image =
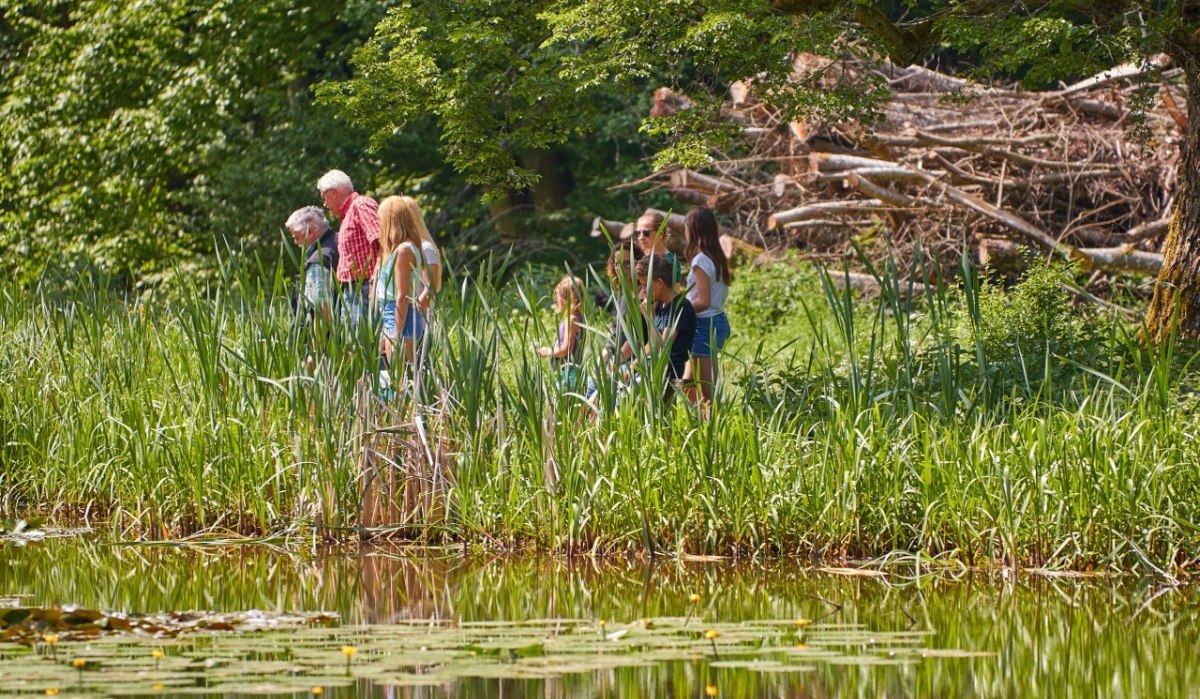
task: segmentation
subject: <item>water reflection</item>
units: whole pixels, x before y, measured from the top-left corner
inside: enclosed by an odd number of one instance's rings
[[[301,611],[330,610],[352,623],[386,623],[409,618],[446,618],[466,621],[537,618],[601,618],[619,620],[688,614],[690,592],[702,594],[701,615],[720,620],[805,618],[863,625],[880,631],[929,630],[928,648],[994,652],[987,658],[933,658],[898,666],[819,666],[811,673],[776,675],[713,667],[706,663],[667,663],[534,681],[462,680],[435,688],[387,688],[363,682],[348,688],[330,688],[326,696],[466,697],[481,696],[529,697],[704,696],[706,687],[718,686],[719,696],[1012,696],[1016,695],[1195,696],[1200,676],[1194,653],[1199,639],[1194,622],[1197,597],[1192,587],[1162,588],[1149,581],[1121,579],[1069,580],[1022,576],[1015,581],[995,575],[941,576],[891,575],[888,580],[837,577],[791,563],[752,564],[598,562],[527,558],[479,558],[451,552],[340,548],[299,553],[258,546],[198,548],[113,546],[97,540],[52,540],[0,550],[0,598],[20,594],[27,605],[71,604],[122,611],[149,612],[189,609]]]

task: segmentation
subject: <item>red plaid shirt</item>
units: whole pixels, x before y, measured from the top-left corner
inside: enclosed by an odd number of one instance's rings
[[[339,212],[340,225],[338,233],[338,241],[339,259],[337,271],[337,277],[340,282],[361,282],[371,277],[378,260],[380,227],[377,202],[369,197],[351,193]]]

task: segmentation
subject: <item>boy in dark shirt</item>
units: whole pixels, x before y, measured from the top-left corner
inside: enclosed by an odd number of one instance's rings
[[[637,268],[638,281],[647,301],[654,303],[653,312],[654,331],[649,333],[650,345],[655,348],[669,346],[668,381],[663,401],[670,402],[676,390],[675,384],[682,379],[688,361],[691,344],[694,339],[697,321],[694,309],[685,296],[677,293],[672,280],[673,271],[671,262],[662,256],[648,256],[639,261]]]

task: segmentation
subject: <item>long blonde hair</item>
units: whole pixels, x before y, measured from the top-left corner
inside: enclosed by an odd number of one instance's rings
[[[385,258],[405,242],[410,242],[420,248],[422,241],[429,238],[429,234],[424,223],[422,211],[416,200],[408,196],[389,196],[382,201],[378,210],[380,221],[380,241],[381,255]]]

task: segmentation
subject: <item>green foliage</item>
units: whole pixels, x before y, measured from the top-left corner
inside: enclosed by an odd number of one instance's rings
[[[1165,566],[1199,545],[1194,529],[1200,444],[1168,359],[1123,352],[1059,376],[1053,393],[1018,383],[999,391],[989,373],[974,370],[972,355],[945,342],[948,327],[974,302],[970,293],[931,292],[913,305],[887,294],[865,302],[829,283],[801,297],[804,329],[789,342],[731,349],[723,358],[724,381],[708,421],[683,401],[663,409],[661,368],[638,367],[641,383],[623,397],[597,350],[609,318],[587,306],[584,369],[596,382],[598,415],[559,383],[556,372],[531,349],[552,339],[557,319],[543,310],[553,276],[500,288],[484,273],[438,297],[421,400],[400,407],[418,410],[442,466],[449,469],[444,516],[411,525],[432,538],[568,550],[640,550],[768,554],[810,552],[873,556],[901,550],[956,557],[970,564],[1017,560],[1038,565],[1136,567],[1149,558]],[[370,391],[375,342],[369,328],[351,337],[335,331],[319,343],[291,323],[283,269],[266,286],[242,269],[208,294],[192,293],[171,304],[129,304],[88,284],[66,293],[54,284],[31,294],[7,287],[0,304],[0,511],[37,510],[64,521],[85,505],[122,528],[179,534],[225,527],[249,533],[354,528],[360,501],[355,397]],[[1053,285],[1040,277],[1024,292],[1028,333],[1068,337],[1061,324],[1027,307],[1034,299],[1055,300]],[[731,310],[734,333],[762,333]],[[733,294],[752,294],[753,274],[734,285]],[[410,414],[402,411],[394,423],[405,436]],[[428,468],[423,456],[405,467]]]
[[[803,300],[807,294],[810,302],[819,297],[820,289],[814,272],[809,266],[804,265],[792,254],[783,259],[767,264],[739,270],[737,277],[737,293],[731,293],[726,305],[730,315],[738,319],[739,324],[746,328],[762,331],[796,320],[803,316]]]
[[[321,86],[318,94],[355,123],[370,129],[374,145],[381,147],[409,122],[425,114],[437,117],[445,159],[471,181],[502,190],[532,186],[538,175],[518,158],[523,150],[544,149],[595,129],[602,119],[596,107],[607,97],[650,92],[660,80],[688,94],[695,106],[674,115],[645,120],[645,132],[670,138],[661,161],[701,162],[714,144],[728,143],[736,131],[718,119],[721,98],[730,80],[754,78],[756,88],[789,118],[849,113],[872,98],[858,92],[830,93],[790,80],[792,54],[797,51],[837,51],[841,25],[824,15],[804,21],[777,12],[770,2],[667,0],[495,2],[491,0],[436,0],[391,8],[370,41],[354,54],[355,77]]]
[[[1120,63],[1128,49],[1119,36],[1111,37],[1094,25],[1083,25],[1062,17],[1039,15],[1030,17],[1018,14],[981,17],[948,17],[941,22],[943,40],[961,50],[977,51],[982,61],[974,73],[984,76],[999,74],[1019,76],[1029,87],[1041,87],[1060,79],[1083,76]]]
[[[1073,370],[1078,364],[1100,358],[1106,354],[1105,334],[1098,331],[1094,320],[1087,318],[1073,299],[1069,289],[1073,282],[1070,268],[1061,264],[1033,265],[1019,283],[1008,290],[996,283],[984,282],[978,294],[978,320],[966,311],[966,304],[958,315],[956,334],[959,341],[973,355],[973,348],[980,348],[982,363],[1005,382],[1038,381],[1044,379],[1046,370],[1060,373]]]
[[[367,185],[370,168],[357,152],[364,138],[311,107],[306,88],[313,82],[341,74],[340,58],[354,42],[356,32],[373,24],[376,12],[368,2],[309,3],[299,0],[254,2],[174,0],[150,3],[127,1],[44,2],[2,4],[3,24],[17,28],[15,39],[6,41],[0,96],[0,154],[9,167],[0,196],[0,253],[20,280],[36,278],[44,267],[83,258],[134,280],[153,279],[170,269],[213,268],[214,241],[228,240],[252,248],[274,248],[287,212],[316,198],[312,185],[323,170],[340,165]]]

